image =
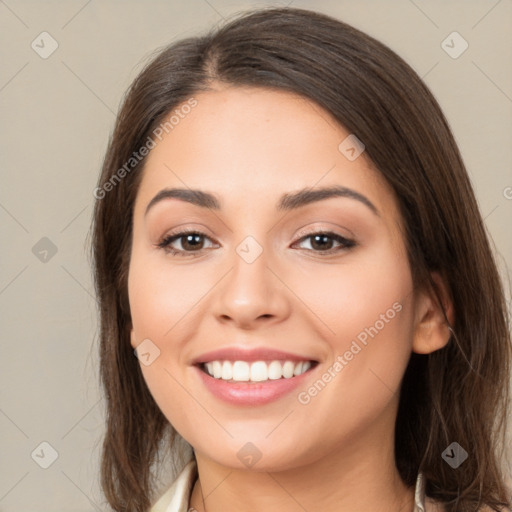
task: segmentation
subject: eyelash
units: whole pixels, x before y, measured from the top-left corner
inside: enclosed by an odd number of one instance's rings
[[[187,251],[179,250],[169,247],[171,243],[187,235],[192,234],[198,235],[203,237],[210,238],[205,234],[196,230],[184,230],[177,233],[172,233],[162,239],[157,245],[158,247],[175,256],[184,257],[202,253],[204,249],[201,249],[197,251]],[[304,241],[317,235],[327,236],[330,238],[343,245],[339,248],[335,248],[324,251],[316,251],[312,249],[305,249],[319,254],[322,256],[328,256],[341,251],[351,249],[357,245],[355,241],[344,237],[333,232],[325,231],[320,231],[318,232],[313,232],[301,237],[296,243]]]

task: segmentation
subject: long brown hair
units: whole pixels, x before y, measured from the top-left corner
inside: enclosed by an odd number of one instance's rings
[[[472,187],[450,128],[436,100],[412,68],[386,46],[349,25],[322,14],[302,9],[270,8],[245,13],[203,36],[179,40],[159,52],[137,77],[126,94],[107,150],[98,184],[93,225],[93,253],[96,290],[99,304],[101,378],[107,405],[107,425],[102,454],[101,481],[104,494],[114,510],[145,512],[155,498],[152,472],[164,445],[173,447],[179,436],[158,408],[145,383],[129,339],[131,321],[127,292],[127,276],[130,259],[133,207],[145,158],[130,161],[168,114],[215,81],[229,84],[270,88],[294,92],[312,100],[332,114],[339,123],[364,142],[366,154],[395,191],[406,229],[405,236],[415,287],[426,287],[439,296],[429,273],[436,270],[444,277],[454,303],[455,319],[452,338],[444,348],[428,355],[412,354],[402,382],[395,434],[395,457],[398,470],[406,485],[413,485],[420,470],[426,478],[426,494],[444,503],[447,511],[474,511],[485,504],[495,510],[511,505],[500,456],[505,442],[511,355],[509,323],[502,285]],[[454,440],[470,453],[468,459],[454,471],[440,455]]]

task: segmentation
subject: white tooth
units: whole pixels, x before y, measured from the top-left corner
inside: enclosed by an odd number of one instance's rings
[[[268,379],[268,375],[267,364],[263,361],[258,361],[252,363],[250,367],[250,381],[264,381]]]
[[[286,361],[283,366],[283,377],[285,378],[289,378],[293,377],[294,367],[294,363],[291,361]]]
[[[244,361],[235,361],[232,369],[233,377],[232,375],[233,380],[238,381],[249,381],[250,377],[250,368],[248,363]]]
[[[208,362],[204,364],[204,368],[210,376],[227,381],[231,380],[236,381],[247,381],[260,382],[270,380],[277,380],[283,378],[291,378],[305,373],[313,364],[308,361],[300,362],[296,363],[292,361],[282,361],[275,360],[269,363],[262,361],[258,361],[251,363],[243,361],[221,361],[217,360]]]
[[[295,365],[294,374],[294,376],[296,376],[300,375],[302,371],[302,367],[303,363],[301,362],[300,362]]]
[[[282,366],[280,362],[276,360],[271,362],[268,367],[268,378],[272,380],[276,380],[281,378],[282,376]]]
[[[303,363],[302,369],[302,373],[305,373],[311,366],[311,362],[309,361],[307,361]]]
[[[222,366],[220,362],[221,361],[213,361],[213,374],[214,378],[221,378],[222,374]]]
[[[232,366],[231,362],[227,361],[224,361],[222,365],[222,374],[221,378],[224,380],[231,380],[233,377],[233,373]]]

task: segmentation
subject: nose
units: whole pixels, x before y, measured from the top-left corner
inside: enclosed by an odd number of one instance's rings
[[[224,277],[223,284],[217,291],[214,312],[218,321],[225,324],[231,323],[239,329],[248,330],[281,322],[290,315],[290,304],[286,286],[274,268],[269,268],[265,250],[259,256],[255,261],[248,262],[237,253],[234,254],[231,271]]]

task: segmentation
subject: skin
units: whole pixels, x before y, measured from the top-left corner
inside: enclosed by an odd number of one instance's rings
[[[451,336],[439,306],[429,293],[414,289],[402,234],[403,227],[394,193],[364,154],[350,162],[337,147],[350,134],[319,106],[295,94],[256,88],[227,87],[217,83],[214,90],[194,95],[198,103],[149,154],[134,207],[133,240],[128,282],[132,320],[131,347],[149,338],[161,352],[151,365],[140,365],[150,391],[167,419],[194,449],[199,475],[189,504],[197,510],[210,512],[279,510],[289,512],[308,510],[338,511],[413,510],[414,488],[407,488],[400,478],[394,462],[394,429],[400,383],[412,351],[425,354],[442,348]],[[208,351],[234,345],[249,347],[270,346],[321,361],[306,385],[270,404],[252,407],[231,405],[213,396],[200,380],[190,360]],[[351,345],[356,336],[378,320],[397,301],[403,309],[306,405],[299,403],[296,395],[314,383]],[[378,208],[379,216],[361,202],[348,198],[329,198],[289,212],[277,212],[275,206],[282,193],[339,184],[363,194]],[[145,214],[148,203],[160,190],[172,187],[202,189],[216,194],[223,205],[219,212],[175,199],[161,200]],[[325,257],[309,235],[327,230],[356,241],[356,245]],[[173,241],[172,247],[186,252],[184,257],[172,255],[157,245],[166,234],[186,227],[206,234],[193,249],[184,238]],[[264,250],[251,265],[238,255],[236,247],[250,234]],[[236,454],[247,441],[253,443],[263,456],[252,468],[245,467]],[[435,274],[449,320],[453,321],[453,309],[441,278]],[[341,247],[333,238],[325,249]]]

